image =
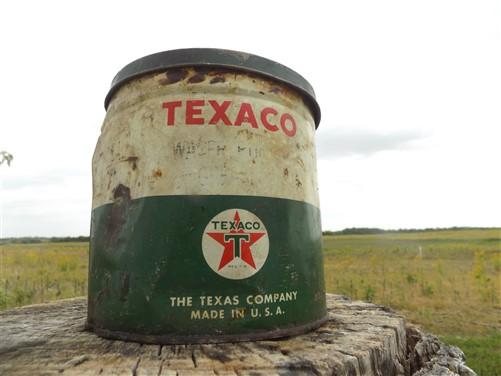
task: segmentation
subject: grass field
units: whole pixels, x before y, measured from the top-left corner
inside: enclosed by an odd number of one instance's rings
[[[501,230],[485,230],[438,231],[371,235],[341,235],[324,237],[324,249],[327,291],[389,306],[402,313],[410,321],[418,324],[428,331],[438,335],[447,343],[458,345],[467,354],[467,364],[482,376],[501,375]],[[36,244],[14,244],[0,245],[0,309],[86,294],[87,283],[88,243],[40,243]]]
[[[38,243],[34,244],[14,244],[0,245],[0,310],[10,307],[18,306],[83,295],[87,294],[88,252],[88,243]]]
[[[458,231],[438,231],[373,235],[357,235],[325,236],[324,242],[326,281],[327,291],[347,295],[355,299],[360,299],[390,306],[404,315],[410,321],[418,324],[426,330],[440,336],[445,342],[459,346],[467,354],[467,363],[480,375],[490,376],[501,375],[501,309],[500,305],[501,283],[501,230],[462,230]]]

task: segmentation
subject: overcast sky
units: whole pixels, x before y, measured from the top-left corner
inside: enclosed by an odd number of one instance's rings
[[[89,234],[91,202],[91,157],[105,113],[103,101],[113,77],[122,66],[139,57],[163,50],[192,47],[214,47],[246,51],[278,61],[299,72],[314,86],[322,111],[322,121],[317,133],[319,181],[323,228],[335,230],[350,227],[408,228],[458,226],[501,226],[501,1],[245,1],[191,1],[184,2],[156,1],[103,1],[98,3],[62,1],[5,1],[0,4],[1,75],[0,88],[0,150],[9,150],[15,158],[10,168],[5,165],[0,166],[0,237],[36,235],[49,236]]]

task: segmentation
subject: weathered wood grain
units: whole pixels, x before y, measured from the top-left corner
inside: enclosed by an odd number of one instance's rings
[[[278,340],[220,344],[157,346],[103,339],[84,329],[86,314],[86,300],[82,298],[69,299],[47,304],[28,306],[0,313],[0,374],[5,375],[179,375],[380,375],[386,376],[399,375],[458,375],[467,376],[476,375],[464,363],[464,355],[459,349],[442,344],[436,337],[424,334],[414,327],[406,325],[404,318],[384,307],[358,301],[351,301],[341,296],[328,294],[327,298],[329,311],[329,321],[317,330],[300,336]]]

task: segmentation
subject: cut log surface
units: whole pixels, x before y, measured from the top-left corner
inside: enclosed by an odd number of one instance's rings
[[[0,375],[179,375],[383,375],[414,375],[418,376],[447,375],[471,376],[476,374],[464,364],[464,354],[458,348],[445,345],[434,336],[422,333],[416,327],[406,324],[405,319],[388,308],[359,301],[352,301],[342,296],[327,294],[329,319],[326,324],[314,331],[299,336],[275,340],[219,344],[175,345],[162,346],[103,339],[84,329],[87,309],[85,298],[77,298],[8,310],[0,313]]]

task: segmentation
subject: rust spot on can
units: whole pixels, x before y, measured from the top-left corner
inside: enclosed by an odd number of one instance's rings
[[[191,84],[203,82],[205,79],[205,73],[203,72],[196,72],[194,75],[189,78],[187,82]]]
[[[172,69],[168,70],[165,74],[166,78],[159,80],[159,84],[164,85],[169,85],[183,80],[188,76],[188,72],[187,70],[183,68],[178,68],[180,69]]]
[[[122,160],[131,163],[132,169],[132,170],[136,170],[137,166],[137,162],[139,159],[139,157],[135,156],[130,156],[127,158]]]
[[[107,222],[105,226],[106,230],[106,245],[108,250],[114,244],[115,244],[127,220],[127,215],[129,203],[131,200],[130,189],[122,184],[118,184],[113,191],[113,202],[110,214],[107,219]]]
[[[217,76],[215,77],[210,80],[210,84],[222,83],[226,81],[226,79],[222,76]]]
[[[158,168],[153,171],[153,176],[157,178],[161,177],[162,175],[162,171]]]
[[[114,189],[113,192],[114,204],[122,204],[122,203],[130,201],[131,198],[130,193],[130,189],[122,184],[118,184]]]
[[[300,188],[302,185],[302,183],[298,177],[296,175],[296,184],[297,188]]]

